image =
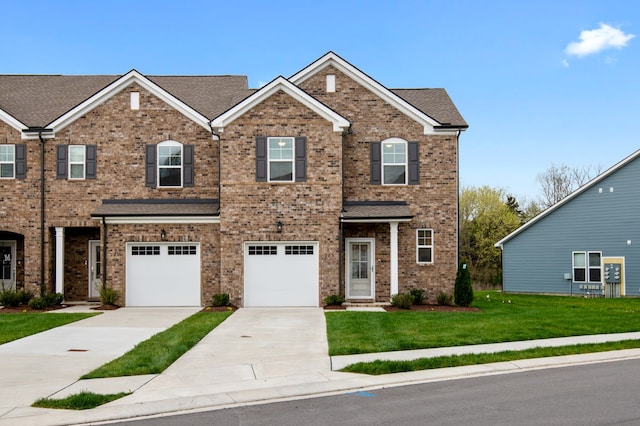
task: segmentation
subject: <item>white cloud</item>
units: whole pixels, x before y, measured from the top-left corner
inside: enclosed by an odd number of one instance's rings
[[[582,31],[579,37],[580,41],[569,43],[565,51],[569,55],[580,57],[598,53],[604,50],[613,48],[620,49],[626,46],[627,44],[636,35],[630,34],[626,34],[618,28],[615,28],[601,22],[599,29],[588,30]]]
[[[562,64],[565,68],[568,68],[569,66],[569,64],[567,60],[565,59],[563,59]]]

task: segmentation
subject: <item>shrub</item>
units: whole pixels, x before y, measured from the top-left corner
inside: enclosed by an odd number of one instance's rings
[[[35,296],[32,292],[24,290],[17,291],[20,298],[20,304],[22,304],[27,305],[30,300]]]
[[[425,290],[421,289],[414,288],[409,291],[409,294],[413,296],[414,298],[413,304],[416,305],[422,304],[425,299]]]
[[[400,294],[393,295],[391,301],[392,306],[397,307],[401,309],[405,309],[410,310],[415,298],[411,294],[407,293],[398,293]]]
[[[228,293],[218,293],[213,295],[212,301],[212,305],[215,307],[219,307],[228,306],[230,302],[230,297]]]
[[[473,292],[470,273],[466,259],[461,259],[456,276],[454,294],[454,300],[455,304],[462,307],[466,307],[470,306],[473,300]]]
[[[61,304],[64,299],[64,296],[60,293],[48,293],[43,296],[43,298],[47,304],[47,306],[53,306]]]
[[[49,306],[45,298],[41,297],[34,297],[28,302],[28,306],[33,309],[39,310],[43,310]]]
[[[443,306],[447,306],[451,305],[453,301],[453,297],[449,294],[442,292],[440,292],[437,296],[437,304]]]
[[[116,305],[116,303],[119,298],[119,293],[111,287],[106,287],[102,286],[99,291],[102,305]]]
[[[3,288],[0,292],[0,305],[7,307],[16,307],[20,305],[22,298],[20,294],[14,290],[10,288],[5,289]]]
[[[338,294],[333,294],[326,297],[325,296],[324,302],[326,306],[336,306],[341,305],[345,301],[344,297]]]

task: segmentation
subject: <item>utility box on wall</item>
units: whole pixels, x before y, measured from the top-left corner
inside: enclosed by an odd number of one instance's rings
[[[618,263],[605,263],[604,266],[605,295],[605,297],[610,298],[616,298],[621,296],[620,286],[622,278],[622,264]]]

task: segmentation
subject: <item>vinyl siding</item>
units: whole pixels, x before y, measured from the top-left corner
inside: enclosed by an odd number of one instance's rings
[[[578,282],[571,285],[572,280],[564,280],[564,273],[572,273],[572,251],[601,251],[603,257],[614,256],[625,257],[625,287],[627,296],[640,296],[640,159],[636,158],[614,173],[595,183],[582,193],[508,241],[503,245],[503,275],[504,291],[560,294],[581,293]],[[626,245],[628,240],[632,242],[631,246]]]

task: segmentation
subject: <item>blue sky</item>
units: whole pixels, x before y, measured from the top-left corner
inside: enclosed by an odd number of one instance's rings
[[[287,78],[331,49],[388,88],[419,87],[445,87],[470,126],[460,139],[460,173],[462,185],[499,187],[521,199],[535,199],[539,193],[536,176],[553,164],[575,167],[596,166],[606,169],[640,148],[636,125],[640,119],[640,36],[640,3],[635,0],[524,0],[374,1],[325,0],[314,2],[275,0],[271,1],[155,0],[64,1],[0,0],[0,74],[122,74],[134,68],[148,75],[167,74],[190,75],[245,74],[254,88],[282,74]]]

